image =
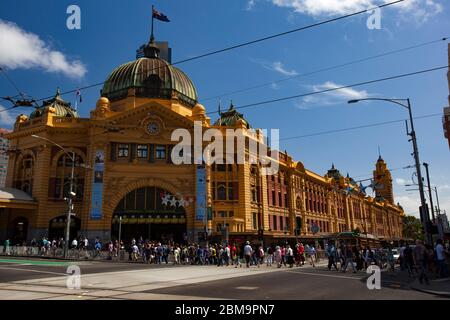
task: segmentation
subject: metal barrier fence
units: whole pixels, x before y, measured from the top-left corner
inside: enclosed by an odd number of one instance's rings
[[[4,246],[0,246],[0,255],[4,256],[35,257],[58,258],[64,258],[64,250],[61,248],[50,248],[46,249],[42,247],[22,246],[10,246],[6,249]],[[107,260],[110,256],[109,252],[105,251],[90,250],[76,249],[70,249],[68,252],[68,259],[81,260]],[[120,251],[124,251],[115,256],[113,254],[109,260],[113,259],[116,260],[125,260],[125,258],[128,258],[128,253],[123,250]]]
[[[4,246],[0,246],[0,256],[32,257],[56,258],[57,259],[64,258],[64,250],[61,248],[54,248],[44,249],[43,247],[29,246],[9,246],[7,251]],[[133,261],[129,252],[125,250],[121,250],[112,254],[107,251],[103,251],[78,249],[69,249],[68,255],[67,259],[76,260],[102,260],[125,261]],[[325,250],[316,250],[316,259],[318,263],[321,259],[326,259]],[[174,257],[172,253],[168,257],[168,262],[174,262]],[[136,261],[143,261],[143,257],[138,254]],[[307,253],[306,255],[307,259],[309,257]]]

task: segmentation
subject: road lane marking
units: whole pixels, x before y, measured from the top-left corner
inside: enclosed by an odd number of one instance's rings
[[[300,271],[287,270],[283,270],[286,272],[309,275],[326,277],[337,278],[347,279],[351,279],[360,281],[360,280],[364,278],[354,277],[345,276],[333,275],[317,273],[313,273]]]
[[[59,275],[59,276],[63,275],[66,276],[69,274],[63,273],[59,273],[46,271],[30,269],[19,268],[9,267],[0,267],[0,269],[9,270],[18,270],[31,272],[47,274]]]
[[[0,259],[0,263],[7,263],[25,265],[34,265],[55,266],[66,266],[71,264],[75,264],[73,262],[69,262],[49,261],[32,260],[22,259]]]

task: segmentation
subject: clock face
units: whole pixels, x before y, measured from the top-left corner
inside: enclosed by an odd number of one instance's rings
[[[149,122],[147,125],[147,132],[152,135],[158,134],[160,129],[159,128],[159,124],[156,122]]]

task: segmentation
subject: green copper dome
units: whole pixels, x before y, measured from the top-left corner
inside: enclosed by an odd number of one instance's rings
[[[111,101],[122,99],[128,96],[130,89],[134,89],[134,94],[138,97],[159,98],[168,99],[177,98],[192,108],[197,102],[197,95],[196,90],[192,82],[186,74],[179,69],[171,65],[165,60],[158,58],[157,52],[160,50],[151,43],[145,48],[145,56],[124,64],[113,70],[106,80],[100,95],[107,98]]]
[[[55,116],[60,117],[71,117],[78,118],[79,116],[76,110],[72,108],[70,103],[65,101],[61,97],[60,90],[58,89],[55,95],[52,99],[44,101],[42,105],[34,110],[30,115],[30,119],[36,118],[42,116],[46,112],[47,112],[50,107],[54,108],[55,112]]]

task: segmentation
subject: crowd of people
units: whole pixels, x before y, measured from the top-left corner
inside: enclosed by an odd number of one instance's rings
[[[395,248],[391,245],[375,248],[368,246],[363,247],[342,242],[336,244],[332,241],[325,245],[324,251],[318,244],[298,242],[292,246],[288,244],[263,246],[252,244],[248,241],[242,244],[207,244],[189,243],[179,244],[171,242],[165,243],[154,241],[145,240],[141,238],[128,241],[113,241],[103,244],[99,238],[89,241],[87,237],[81,236],[72,240],[69,247],[74,251],[78,252],[79,256],[104,257],[110,260],[121,255],[121,259],[152,264],[167,264],[172,263],[176,265],[210,265],[242,267],[260,267],[261,265],[292,268],[304,266],[306,262],[314,268],[321,255],[328,259],[328,270],[333,270],[345,272],[351,268],[352,272],[365,271],[372,265],[395,272],[397,263],[400,271],[406,271],[410,277],[418,277],[421,282],[428,283],[430,274],[435,274],[440,277],[449,277],[448,262],[450,255],[449,244],[444,245],[442,240],[438,239],[433,247],[418,240],[414,243],[402,242],[399,247]],[[31,251],[34,247],[40,256],[49,255],[57,256],[57,252],[62,252],[65,243],[63,238],[56,238],[50,239],[43,237],[37,241],[33,239],[28,247],[26,253],[31,255]],[[10,255],[10,242],[8,238],[4,243],[4,253]]]
[[[129,246],[124,246],[123,242],[119,245],[118,241],[112,241],[107,245],[108,255],[115,258],[119,253],[119,249],[124,250],[128,253],[128,260],[135,261],[142,261],[149,264],[154,263],[159,264],[164,263],[168,264],[170,259],[174,264],[193,265],[208,265],[244,267],[254,266],[259,267],[264,264],[268,266],[286,267],[301,266],[307,261],[315,267],[317,256],[316,248],[312,245],[308,244],[304,245],[300,242],[293,248],[289,245],[273,246],[251,245],[248,241],[240,245],[235,243],[225,244],[206,244],[190,243],[182,244],[172,243],[162,244],[161,242],[144,240],[141,238],[137,239],[132,239]]]
[[[332,243],[328,244],[325,249],[328,260],[328,269],[340,270],[345,273],[350,265],[354,274],[359,271],[366,271],[370,266],[375,265],[382,269],[387,269],[392,272],[396,271],[396,263],[398,263],[401,271],[407,271],[409,277],[413,278],[417,276],[420,282],[429,284],[429,275],[434,274],[439,277],[443,278],[449,276],[448,265],[448,260],[450,257],[450,251],[447,243],[446,247],[441,239],[438,239],[434,247],[430,245],[425,245],[422,241],[418,240],[413,244],[406,242],[402,242],[397,250],[390,245],[374,249],[369,246],[363,248],[359,246],[353,246],[342,244],[337,247]]]

